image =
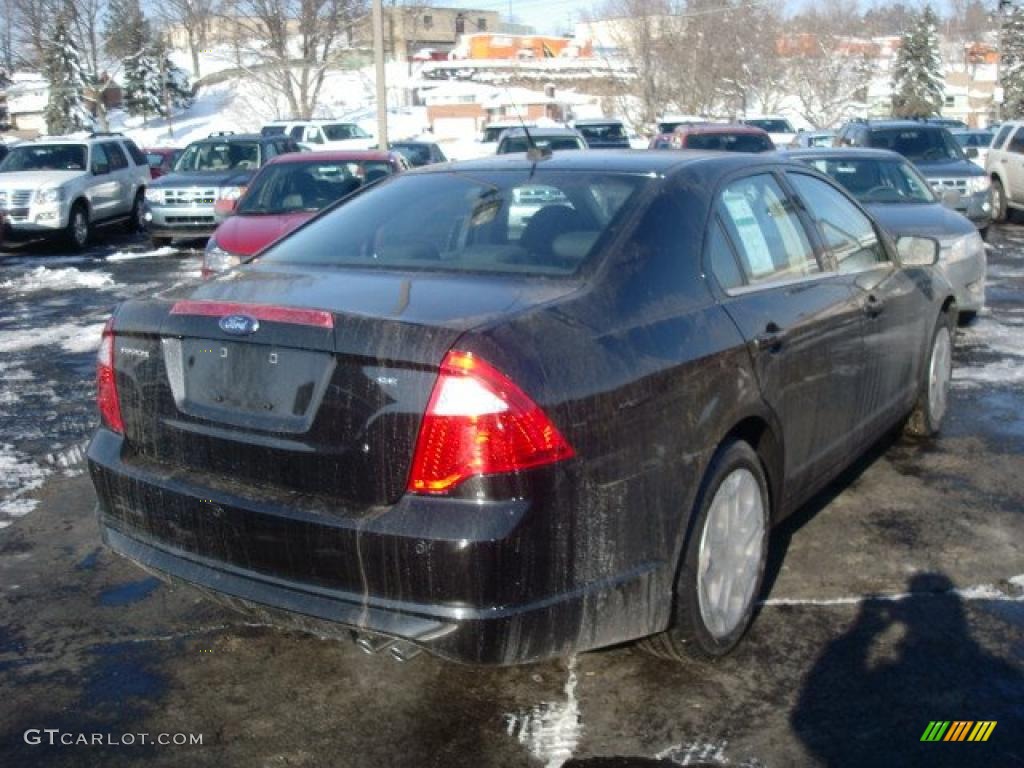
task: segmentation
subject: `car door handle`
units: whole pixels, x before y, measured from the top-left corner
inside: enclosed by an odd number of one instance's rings
[[[873,294],[869,294],[866,299],[863,305],[863,310],[867,316],[873,318],[878,316],[884,310],[884,303],[878,297]]]
[[[773,322],[769,322],[766,326],[764,332],[754,337],[753,342],[756,349],[771,352],[777,352],[783,347],[783,336],[781,327],[777,324]]]

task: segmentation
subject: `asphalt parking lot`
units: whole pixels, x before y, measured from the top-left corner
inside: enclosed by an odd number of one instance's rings
[[[35,250],[0,255],[0,765],[295,766],[760,766],[1024,766],[1024,226],[1005,226],[990,237],[988,311],[958,334],[951,411],[941,437],[926,442],[887,439],[775,533],[768,579],[758,617],[739,651],[712,668],[679,666],[624,647],[508,670],[457,666],[422,655],[404,664],[361,653],[354,645],[253,624],[182,589],[172,590],[100,548],[91,485],[84,471],[84,446],[93,425],[93,354],[110,307],[125,297],[198,276],[198,251],[151,250],[139,240],[118,237],[79,256]],[[996,721],[985,743],[920,741],[931,721]],[[152,743],[181,734],[203,743]]]

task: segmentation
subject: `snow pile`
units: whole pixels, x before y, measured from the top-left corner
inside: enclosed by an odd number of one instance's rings
[[[37,500],[24,498],[26,494],[41,487],[49,472],[40,466],[27,460],[8,443],[0,443],[0,529],[9,526],[14,518],[22,517],[32,511],[38,504]]]
[[[94,351],[98,348],[104,323],[81,325],[73,323],[62,323],[54,326],[5,331],[0,337],[0,353],[20,352],[37,346],[58,345],[65,351],[74,354]]]
[[[17,293],[28,293],[45,290],[56,291],[82,288],[93,289],[113,288],[114,282],[110,275],[102,272],[83,272],[75,268],[51,269],[41,265],[17,278],[0,281],[0,288],[12,290]]]
[[[154,250],[138,252],[124,251],[118,251],[107,256],[105,260],[111,262],[116,262],[158,257],[174,254],[179,250],[170,246],[165,246]]]
[[[1024,323],[1011,321],[1008,316],[1001,321],[990,315],[982,315],[971,326],[961,329],[957,344],[971,351],[998,355],[999,359],[989,362],[961,364],[954,365],[953,381],[962,386],[976,386],[982,384],[994,384],[1013,385],[1024,384]]]

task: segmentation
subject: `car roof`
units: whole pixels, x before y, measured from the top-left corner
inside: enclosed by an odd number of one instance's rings
[[[705,123],[694,125],[683,125],[676,128],[675,133],[679,135],[687,135],[706,134],[713,135],[726,133],[731,134],[760,135],[767,137],[770,135],[767,132],[760,128],[743,124],[735,123]]]
[[[827,147],[813,148],[787,149],[778,151],[778,155],[783,158],[795,160],[836,158],[834,159],[861,159],[894,160],[904,162],[909,162],[903,155],[889,150],[868,148],[852,147],[831,148]]]
[[[436,142],[416,140],[402,140],[398,141],[394,141],[388,142],[393,146],[423,146],[428,147],[433,146],[437,146]]]
[[[622,120],[615,118],[586,118],[584,119],[578,119],[573,121],[573,125],[594,125],[617,124],[623,124]]]
[[[753,164],[779,164],[773,152],[758,156],[753,162],[750,154],[696,150],[659,151],[622,149],[595,151],[571,150],[554,151],[548,158],[534,162],[529,159],[527,153],[515,153],[491,156],[435,166],[426,166],[411,172],[416,174],[467,171],[530,171],[535,168],[550,171],[568,171],[666,175],[686,166],[702,166],[723,173],[749,167]]]
[[[246,141],[251,142],[266,142],[275,140],[279,140],[280,137],[268,136],[263,136],[259,134],[229,134],[220,136],[212,135],[191,142],[192,144],[216,142]]]
[[[945,129],[945,125],[910,119],[886,119],[884,120],[873,120],[866,123],[866,126],[870,129],[894,129],[903,128],[907,129],[914,128],[931,130],[936,131]]]
[[[565,127],[529,127],[529,133],[531,137],[571,136],[572,137],[581,138],[579,132],[574,129]],[[525,136],[526,132],[522,127],[514,127],[508,129],[502,138],[508,137]]]
[[[395,153],[376,150],[329,150],[327,151],[305,152],[293,152],[276,156],[267,164],[307,164],[337,162],[376,161],[383,162],[395,160]]]

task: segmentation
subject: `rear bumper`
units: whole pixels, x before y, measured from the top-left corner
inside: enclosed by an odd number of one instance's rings
[[[264,503],[148,466],[121,460],[122,438],[101,428],[89,447],[89,466],[99,499],[100,526],[105,543],[114,551],[167,578],[196,586],[224,602],[238,604],[277,623],[303,627],[319,621],[342,632],[353,629],[410,641],[439,656],[464,663],[517,664],[613,644],[656,632],[668,625],[669,600],[653,599],[670,589],[671,572],[655,563],[616,572],[608,578],[579,578],[587,569],[566,533],[576,528],[569,522],[559,537],[535,520],[550,517],[555,511],[526,501],[454,503],[408,496],[396,505],[356,517],[310,513],[298,508]],[[278,553],[276,560],[267,560],[268,549]],[[311,540],[313,557],[304,555]]]

